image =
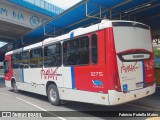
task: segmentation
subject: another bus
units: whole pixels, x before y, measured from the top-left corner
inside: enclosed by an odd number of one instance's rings
[[[57,37],[45,39],[44,41],[22,48],[8,52],[5,56],[5,83],[7,87],[13,88],[14,92],[18,92],[20,90],[31,92],[47,96],[51,104],[55,105],[59,105],[62,100],[76,101],[104,105],[115,105],[120,104],[141,98],[153,94],[155,91],[154,62],[154,56],[151,37],[150,29],[148,26],[138,22],[118,20],[116,21],[103,20],[99,23],[85,28],[78,28],[66,34]]]

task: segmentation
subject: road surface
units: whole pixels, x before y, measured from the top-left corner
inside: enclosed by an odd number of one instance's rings
[[[124,120],[129,120],[127,119],[134,120],[144,120],[148,119],[148,120],[152,117],[123,117],[119,118],[113,117],[96,117],[97,112],[86,112],[89,111],[102,111],[104,112],[113,111],[112,114],[114,114],[114,111],[155,111],[155,113],[160,110],[160,88],[157,88],[157,90],[155,94],[138,100],[128,103],[122,105],[114,106],[108,107],[110,106],[103,106],[92,104],[83,103],[77,102],[69,102],[65,103],[60,106],[54,106],[49,103],[47,97],[45,96],[40,95],[22,91],[18,93],[14,93],[11,89],[5,87],[2,81],[0,79],[0,111],[62,111],[61,113],[65,116],[59,116],[56,112],[48,113],[53,115],[55,120],[75,120],[75,118],[79,120],[117,120],[121,119]],[[44,119],[53,119],[49,117],[47,118],[41,118]],[[17,120],[17,117],[13,119]],[[77,114],[77,118],[76,115],[74,115]]]

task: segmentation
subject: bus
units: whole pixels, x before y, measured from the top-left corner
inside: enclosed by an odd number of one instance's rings
[[[154,73],[154,56],[152,44],[150,28],[146,25],[138,22],[121,20],[103,20],[99,23],[83,28],[78,28],[60,36],[47,38],[41,42],[8,52],[5,55],[5,59],[4,63],[5,67],[5,83],[7,87],[13,88],[13,92],[18,92],[18,90],[26,91],[43,95],[48,97],[49,102],[54,105],[60,105],[63,100],[74,101],[104,105],[116,105],[124,103],[148,96],[154,93],[156,87]]]

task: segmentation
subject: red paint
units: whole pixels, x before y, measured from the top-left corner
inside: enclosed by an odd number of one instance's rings
[[[4,79],[8,81],[10,81],[11,80],[13,76],[13,72],[11,63],[12,55],[6,55],[5,58],[5,60],[9,61],[9,72],[5,74],[5,75]]]
[[[121,72],[122,73],[135,72],[136,70],[140,68],[141,67],[136,66],[137,64],[137,62],[133,63],[135,64],[126,65],[126,67],[122,61]]]
[[[144,62],[145,66],[144,64],[145,68],[145,72],[146,84],[149,83],[154,83],[155,81],[155,76],[154,63],[154,55],[152,51],[151,58],[149,60],[145,60]]]
[[[154,63],[155,65],[154,58],[154,49],[152,45],[152,50],[151,57],[150,59],[145,61],[145,66],[146,80],[146,84],[148,87],[148,83],[153,83],[151,84],[155,83],[155,74]],[[150,32],[150,34],[151,44],[152,44],[152,37],[151,36],[152,36]]]
[[[62,74],[58,74],[57,71],[59,67],[58,67],[54,70],[51,68],[45,69],[47,70],[42,69],[40,73],[41,73],[41,79],[50,79],[57,80],[58,75],[59,76],[62,76]]]
[[[115,45],[114,36],[113,28],[107,28],[106,31],[106,37],[107,35],[106,43],[107,53],[106,51],[107,58],[106,56],[107,70],[107,75],[108,73],[107,79],[107,83],[109,83],[107,87],[108,87],[108,90],[112,90],[121,91],[121,85],[119,77],[118,66],[117,61]]]
[[[96,32],[98,36],[98,63],[94,65],[95,64],[89,64],[91,65],[85,66],[76,66],[74,67],[75,75],[75,85],[76,89],[81,90],[95,92],[99,92],[108,93],[108,90],[114,90],[121,91],[121,89],[118,71],[117,61],[115,47],[113,33],[113,29],[111,28],[107,28],[107,29]],[[94,80],[100,80],[103,84],[103,86],[95,86],[92,81]],[[91,63],[91,61],[89,62]]]
[[[100,92],[107,93],[107,84],[108,84],[106,80],[107,75],[106,71],[105,56],[106,56],[105,53],[106,52],[105,49],[105,30],[103,30],[96,32],[96,33],[98,37],[98,63],[96,64],[90,64],[86,66],[76,66],[74,67],[75,79],[75,85],[76,89],[81,90],[95,92]],[[95,85],[93,84],[93,80],[99,80],[104,84],[101,86]],[[88,34],[88,36],[92,36],[90,35],[95,34],[95,32],[93,33]],[[90,60],[91,60],[91,56],[90,55]],[[91,53],[89,54],[92,55]],[[91,61],[89,62],[92,63]]]
[[[132,54],[138,52],[143,52],[150,53],[150,51],[143,49],[129,49],[131,50],[127,50],[122,52],[116,53],[119,54],[117,55],[122,54],[122,55],[128,53]]]

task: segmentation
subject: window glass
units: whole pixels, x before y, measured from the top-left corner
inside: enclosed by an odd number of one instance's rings
[[[43,66],[43,59],[42,55],[43,53],[42,52],[42,48],[36,48],[38,49],[31,50],[30,53],[30,67],[33,68],[39,68]]]
[[[92,42],[91,46],[92,52],[92,63],[95,64],[98,62],[98,50],[97,43],[98,45],[97,40],[97,36],[98,35],[94,34],[91,36]]]
[[[24,53],[23,51],[22,58],[22,64],[23,66],[21,67],[25,68],[29,68],[30,56],[30,52],[29,51],[25,51]]]
[[[9,61],[7,60],[5,61],[4,62],[4,73],[8,73],[9,71]]]
[[[61,54],[61,43],[56,43],[58,44],[55,44],[47,46],[44,47],[44,67],[56,66],[60,66],[62,61]]]
[[[15,69],[21,68],[22,64],[22,54],[20,53],[16,53],[12,55],[12,68]]]
[[[63,47],[63,61],[64,65],[82,65],[89,64],[89,39],[86,35],[86,37],[84,37],[68,41],[64,42]]]

